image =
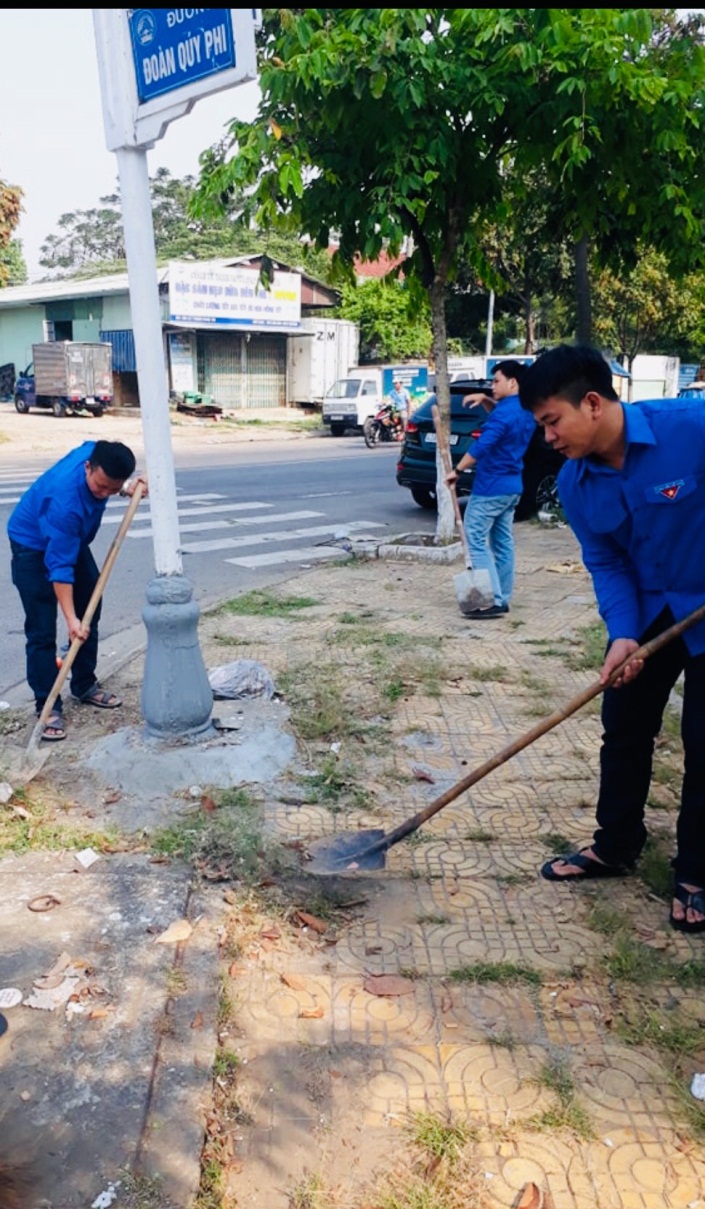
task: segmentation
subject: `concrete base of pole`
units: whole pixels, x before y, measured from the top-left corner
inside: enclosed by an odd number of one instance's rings
[[[195,736],[208,727],[213,703],[213,698],[198,640],[197,627],[200,609],[192,598],[193,584],[183,575],[156,576],[147,586],[147,603],[142,613],[148,636],[144,678],[141,698],[142,710],[148,733],[160,737]]]

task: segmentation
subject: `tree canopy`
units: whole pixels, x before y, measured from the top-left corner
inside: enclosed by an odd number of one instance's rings
[[[409,290],[398,280],[387,281],[372,279],[357,285],[344,282],[342,304],[339,311],[340,316],[358,324],[360,331],[360,357],[362,361],[393,361],[428,358],[431,346],[431,331],[428,314],[428,307],[410,312]]]
[[[200,220],[189,213],[189,205],[197,184],[193,177],[173,178],[167,169],[159,168],[150,181],[157,262],[183,258],[208,259],[266,252],[270,257],[297,266],[307,258],[307,251],[297,237],[267,236],[235,226],[226,212],[217,219]],[[49,235],[42,245],[40,264],[60,276],[82,276],[106,272],[124,271],[126,265],[120,194],[116,192],[102,198],[98,207],[65,213],[59,218],[57,232]],[[313,254],[308,271],[315,275],[328,270],[328,257]]]
[[[327,248],[331,231],[338,236],[337,262],[351,271],[355,256],[374,261],[384,247],[394,257],[409,236],[414,248],[402,267],[410,290],[425,291],[430,301],[439,400],[442,415],[448,415],[445,306],[448,288],[462,266],[471,266],[487,286],[501,283],[483,251],[483,232],[507,218],[507,175],[515,175],[514,194],[541,167],[550,199],[555,235],[572,240],[579,265],[587,266],[591,242],[609,250],[616,241],[636,243],[637,232],[664,239],[674,261],[702,257],[705,226],[701,116],[705,82],[700,18],[685,26],[673,10],[499,9],[265,9],[259,60],[262,100],[254,123],[233,122],[228,139],[203,155],[200,189],[194,212],[202,216],[237,215],[242,226],[275,227],[311,237],[319,248]],[[439,462],[439,533],[453,528],[441,488]],[[578,297],[585,320],[585,289]]]
[[[11,278],[13,266],[16,262],[17,248],[13,248],[13,234],[19,222],[22,208],[22,190],[16,186],[10,185],[0,179],[0,286],[5,286]]]

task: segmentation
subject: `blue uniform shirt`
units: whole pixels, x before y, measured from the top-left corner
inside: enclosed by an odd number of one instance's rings
[[[591,574],[600,612],[612,640],[619,638],[637,639],[667,605],[678,621],[705,601],[705,407],[700,399],[657,399],[623,407],[626,445],[622,470],[612,469],[589,457],[566,462],[558,477],[559,495],[568,519],[582,547],[584,562]],[[683,635],[691,655],[705,653],[705,623],[701,623]]]
[[[61,583],[73,583],[75,566],[81,548],[91,542],[97,533],[108,499],[95,499],[86,484],[85,464],[93,452],[95,441],[88,441],[68,454],[38,478],[22,497],[12,512],[7,525],[8,536],[14,541],[32,549],[43,551],[49,580]]]
[[[470,452],[471,456],[476,459],[475,474],[472,491],[474,495],[486,497],[521,493],[523,461],[526,450],[537,425],[531,413],[522,408],[517,395],[510,395],[499,401],[491,412]]]

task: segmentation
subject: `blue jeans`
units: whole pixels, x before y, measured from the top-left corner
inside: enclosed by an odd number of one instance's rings
[[[500,496],[485,496],[471,495],[466,508],[464,523],[470,550],[472,564],[475,569],[487,569],[490,573],[494,595],[494,601],[497,606],[508,606],[512,596],[514,580],[514,554],[513,521],[520,493]]]
[[[25,614],[26,660],[27,680],[35,697],[37,712],[41,710],[55,681],[57,673],[56,656],[58,602],[52,585],[47,576],[43,553],[11,541],[12,555],[12,580],[20,595]],[[99,606],[94,615],[89,636],[79,650],[71,669],[71,692],[77,698],[84,696],[96,682],[95,670],[97,661]],[[82,547],[74,571],[74,602],[76,614],[80,618],[86,609],[99,575],[97,565],[88,547]],[[62,701],[58,697],[54,708],[61,713]]]

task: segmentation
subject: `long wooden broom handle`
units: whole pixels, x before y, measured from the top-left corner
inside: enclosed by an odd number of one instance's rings
[[[614,671],[605,685],[598,680],[573,699],[564,707],[544,719],[458,782],[412,818],[401,824],[385,837],[384,848],[388,848],[417,829],[440,810],[490,773],[564,721],[615,682],[629,662],[636,659],[645,660],[696,624],[705,618],[705,603],[685,618],[673,625],[629,655]]]
[[[133,519],[144,492],[144,484],[138,481],[115,537],[112,542],[82,619],[82,625],[89,627],[101,599],[123,541]],[[84,640],[77,637],[72,641],[49,695],[42,709],[30,740],[30,747],[34,741],[35,736],[41,733]]]

